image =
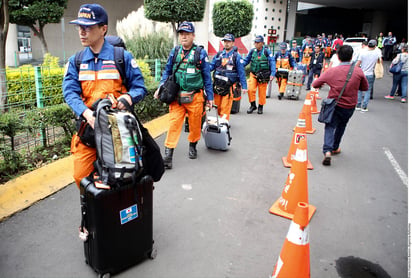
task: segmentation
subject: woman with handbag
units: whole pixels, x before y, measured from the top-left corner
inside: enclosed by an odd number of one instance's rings
[[[385,99],[393,100],[395,98],[394,96],[399,84],[400,84],[402,96],[400,102],[405,103],[407,98],[408,76],[408,48],[409,47],[405,46],[401,48],[401,52],[396,56],[392,62],[390,71],[393,72],[393,85],[391,91],[389,95],[385,96]]]
[[[354,112],[357,102],[358,90],[368,90],[368,82],[363,72],[359,67],[355,67],[350,63],[353,54],[353,50],[351,46],[345,45],[338,49],[338,57],[341,62],[339,66],[329,69],[311,84],[315,88],[319,88],[324,84],[328,84],[330,88],[328,95],[328,98],[337,100],[331,121],[325,124],[324,142],[323,147],[324,158],[322,164],[328,167],[331,163],[331,154],[340,154],[340,150],[339,146],[347,124]]]

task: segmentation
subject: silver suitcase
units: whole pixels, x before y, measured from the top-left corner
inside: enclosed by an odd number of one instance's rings
[[[285,96],[291,99],[299,99],[299,97],[303,83],[304,74],[303,71],[299,70],[292,70],[294,71],[289,71],[287,83],[286,87]]]
[[[217,112],[217,108],[215,107],[216,112],[216,116],[208,116],[202,127],[202,134],[207,148],[219,150],[226,150],[229,148],[231,140],[230,131],[230,125],[228,120],[219,117]]]

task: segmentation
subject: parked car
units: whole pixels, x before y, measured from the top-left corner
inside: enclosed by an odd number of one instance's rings
[[[360,48],[362,44],[363,41],[368,41],[368,39],[363,37],[350,37],[345,39],[343,45],[351,45],[355,52],[356,50],[356,49]]]

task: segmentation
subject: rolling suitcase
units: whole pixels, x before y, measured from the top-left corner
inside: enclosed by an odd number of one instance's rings
[[[215,105],[216,111],[216,117],[212,116],[207,116],[206,120],[203,124],[202,130],[202,134],[205,141],[206,147],[209,148],[219,150],[226,150],[229,148],[231,140],[230,131],[230,127],[229,122],[225,119],[223,119],[218,116],[217,108]]]
[[[303,79],[303,71],[299,70],[291,70],[293,71],[289,71],[289,73],[285,92],[285,96],[291,99],[299,99],[300,92],[303,85],[302,81]]]
[[[98,183],[87,177],[82,180],[80,185],[82,220],[79,237],[84,241],[84,251],[86,263],[88,264],[98,273],[99,277],[108,277],[136,264],[146,258],[154,259],[156,255],[156,251],[153,247],[153,180],[150,176],[144,176],[137,185],[130,184],[110,189],[103,189]]]

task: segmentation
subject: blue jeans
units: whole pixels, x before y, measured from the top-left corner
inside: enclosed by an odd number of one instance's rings
[[[317,75],[319,77],[321,72],[318,70],[310,70],[309,72],[307,84],[307,89],[309,90],[311,89],[311,85],[313,81],[314,75]]]
[[[366,75],[366,78],[368,82],[368,90],[366,91],[358,91],[358,96],[357,107],[360,107],[366,109],[368,105],[370,98],[371,89],[372,89],[375,80],[375,76],[373,75]]]
[[[402,98],[406,98],[407,96],[408,77],[408,72],[406,71],[402,71],[401,73],[397,74],[393,74],[393,84],[392,89],[390,93],[391,96],[395,96],[394,95],[400,82],[401,88]]]
[[[338,149],[347,124],[349,120],[353,114],[355,109],[354,108],[348,109],[337,106],[336,105],[332,120],[330,124],[325,124],[324,135],[323,153],[330,152]]]

